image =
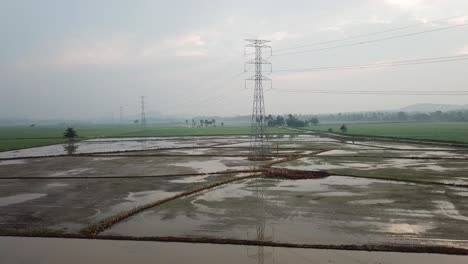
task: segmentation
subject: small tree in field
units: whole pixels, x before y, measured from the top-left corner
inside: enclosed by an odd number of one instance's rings
[[[64,137],[68,139],[69,141],[73,141],[74,139],[78,137],[78,135],[74,128],[70,127],[69,127],[65,130],[64,135]]]
[[[347,133],[348,130],[346,125],[344,123],[340,128],[340,129],[343,134]]]

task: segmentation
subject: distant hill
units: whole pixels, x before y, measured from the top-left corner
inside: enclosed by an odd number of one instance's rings
[[[442,111],[442,112],[458,110],[468,110],[468,104],[466,105],[462,105],[442,104],[432,104],[426,103],[428,104],[416,104],[405,107],[401,109],[401,111],[408,112],[429,112]]]

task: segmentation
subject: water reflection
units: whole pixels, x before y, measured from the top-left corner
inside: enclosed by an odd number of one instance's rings
[[[143,140],[139,140],[139,141],[141,145],[141,150],[145,150],[148,149],[148,145],[147,140],[146,138],[141,139]]]
[[[73,141],[69,141],[68,143],[64,144],[63,149],[64,147],[64,151],[68,154],[66,155],[74,155],[76,152],[79,146]]]
[[[256,199],[255,203],[251,205],[255,206],[257,215],[256,220],[256,230],[255,237],[251,237],[253,236],[247,232],[247,238],[250,239],[260,241],[273,241],[275,234],[275,230],[273,226],[267,225],[266,216],[266,207],[265,190],[265,186],[261,182],[257,182],[253,191],[253,195]],[[255,252],[251,246],[246,248],[248,257],[256,260],[257,264],[271,263],[275,263],[274,254],[274,247],[268,247],[258,246]]]

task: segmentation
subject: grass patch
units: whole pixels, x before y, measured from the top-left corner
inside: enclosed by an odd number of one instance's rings
[[[346,124],[348,129],[347,134],[351,135],[374,136],[396,138],[407,139],[440,141],[451,142],[468,143],[468,122],[420,122],[418,123],[378,123]],[[327,131],[330,127],[334,132],[338,132],[342,124],[321,124],[317,126],[309,126],[305,129],[316,131]]]

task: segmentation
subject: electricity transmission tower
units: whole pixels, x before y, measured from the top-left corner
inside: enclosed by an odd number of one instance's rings
[[[247,81],[254,81],[255,83],[252,114],[250,144],[250,153],[251,159],[266,159],[270,153],[270,147],[266,137],[266,123],[265,116],[266,118],[263,91],[263,81],[270,81],[271,85],[271,79],[263,75],[263,65],[265,64],[270,65],[270,73],[271,71],[271,63],[262,58],[262,49],[270,49],[270,55],[271,53],[271,46],[265,44],[271,42],[268,40],[251,39],[247,39],[246,49],[255,49],[255,52],[250,54],[255,54],[255,58],[246,62],[246,64],[251,64],[255,65],[255,75],[245,80],[245,85],[247,89]],[[245,67],[245,71],[247,71],[247,67]]]
[[[144,102],[145,96],[144,96],[139,97],[141,98],[141,117],[140,124],[142,129],[145,128],[146,128],[146,124],[145,107],[145,100]]]

